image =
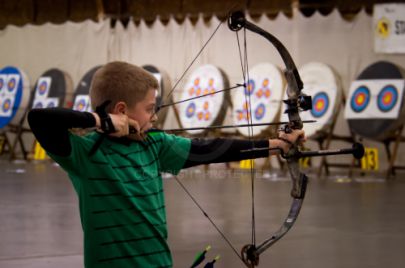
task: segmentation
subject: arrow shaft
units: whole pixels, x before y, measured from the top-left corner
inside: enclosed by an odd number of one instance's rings
[[[360,159],[364,154],[364,148],[362,147],[360,148],[356,146],[352,148],[336,149],[321,150],[315,151],[299,151],[295,154],[290,157],[294,157],[301,158],[306,157],[311,157],[324,156],[333,155],[352,154],[355,158]],[[276,151],[281,151],[281,149],[279,148],[254,148],[252,149],[243,150],[240,152],[246,153],[250,152],[271,151],[278,150]],[[288,155],[287,157],[283,157],[286,158],[290,158]]]
[[[289,124],[289,122],[277,122],[273,123],[261,123],[251,124],[231,125],[222,125],[203,127],[195,127],[187,128],[169,129],[165,129],[161,131],[174,132],[186,131],[199,130],[203,130],[222,129],[234,128],[245,127],[266,126],[276,125],[280,125]],[[315,120],[306,120],[308,121],[303,121],[303,123],[313,123],[317,121]]]

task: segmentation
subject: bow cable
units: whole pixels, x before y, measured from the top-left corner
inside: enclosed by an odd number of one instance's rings
[[[237,41],[242,72],[243,76],[244,86],[244,93],[245,103],[247,106],[246,112],[246,116],[248,123],[248,139],[254,149],[253,132],[253,125],[252,110],[250,88],[251,86],[249,74],[249,69],[247,47],[246,28],[244,28],[243,33],[243,55],[242,51],[238,32],[235,32]],[[250,164],[251,190],[251,225],[252,223],[251,238],[252,244],[255,245],[256,243],[255,218],[255,187],[254,176],[255,172],[254,167],[254,160],[249,158]]]

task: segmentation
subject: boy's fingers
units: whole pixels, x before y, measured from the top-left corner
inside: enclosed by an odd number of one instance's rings
[[[129,135],[131,139],[140,140],[142,140],[143,139],[141,130],[139,125],[137,121],[134,120],[129,118],[128,124],[129,130]]]
[[[125,129],[127,124],[128,118],[126,115],[122,114],[110,114],[110,117],[113,123],[115,130],[116,131],[112,134],[116,133],[119,137],[120,134],[126,134],[124,133],[128,130],[126,129]]]
[[[129,134],[135,134],[139,132],[135,127],[131,126],[129,126]]]
[[[287,140],[291,143],[300,142],[298,143],[305,142],[306,140],[306,138],[304,130],[294,130],[293,133],[290,133],[280,132],[279,137],[279,139],[283,140]]]
[[[128,125],[131,131],[132,128],[132,131],[140,132],[140,127],[137,121],[134,120],[130,118],[128,118]]]
[[[136,140],[143,140],[144,138],[144,133],[141,132],[140,126],[138,122],[134,120],[129,118],[128,124],[129,126],[129,133],[128,137],[131,139]]]
[[[302,143],[304,142],[308,139],[307,138],[305,135],[305,131],[304,130],[300,130],[299,140],[301,144]]]

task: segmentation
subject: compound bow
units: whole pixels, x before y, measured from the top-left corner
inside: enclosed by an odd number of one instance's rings
[[[293,144],[287,154],[280,153],[286,159],[288,168],[292,181],[292,186],[291,195],[293,199],[288,215],[279,229],[267,239],[260,244],[256,244],[255,234],[252,234],[252,243],[245,245],[241,250],[240,254],[225,236],[177,177],[174,177],[180,185],[186,192],[237,255],[247,267],[252,268],[259,265],[259,258],[261,254],[284,236],[289,231],[296,221],[302,206],[304,200],[308,178],[305,174],[300,171],[298,159],[302,157],[309,157],[326,155],[347,154],[352,154],[357,158],[361,158],[364,153],[363,145],[355,143],[351,149],[344,149],[303,152],[299,151],[298,144]],[[300,117],[299,112],[308,110],[312,108],[311,97],[307,96],[302,93],[303,83],[293,60],[287,49],[276,37],[252,23],[246,20],[243,12],[234,12],[228,18],[228,25],[231,30],[236,32],[242,29],[251,31],[262,36],[274,46],[280,55],[285,65],[285,75],[287,83],[287,94],[288,98],[284,101],[287,107],[285,112],[288,116],[289,122],[284,126],[283,130],[288,133],[295,129],[303,129],[303,122]],[[160,105],[166,107],[189,100],[182,100],[176,103]],[[166,98],[170,96],[178,84],[177,82]],[[190,65],[178,81],[180,81],[191,66]],[[257,151],[265,149],[256,149],[254,148],[249,151]],[[251,123],[247,125],[251,127],[255,124]],[[238,126],[223,126],[226,127],[240,127]],[[242,85],[246,88],[246,82]],[[221,128],[221,126],[215,126],[215,128]],[[252,182],[254,180],[252,171]],[[275,124],[284,124],[284,122]],[[217,31],[218,27],[213,34]],[[201,50],[197,56],[201,53]]]

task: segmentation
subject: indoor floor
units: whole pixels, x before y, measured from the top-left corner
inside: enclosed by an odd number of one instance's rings
[[[288,234],[261,255],[259,267],[343,268],[405,268],[405,181],[399,173],[391,182],[371,175],[349,178],[344,175],[320,178],[311,174],[306,199],[296,223]],[[77,198],[68,178],[58,166],[50,162],[34,163],[12,163],[3,160],[0,164],[0,268],[60,268],[83,267],[82,234],[79,216]],[[179,179],[228,239],[238,253],[244,245],[252,242],[251,184],[249,172],[227,170],[223,165],[211,165],[208,169],[194,168],[180,174]],[[190,267],[196,253],[211,245],[211,250],[206,254],[209,261],[218,254],[222,256],[214,267],[245,267],[237,255],[218,233],[172,176],[164,176],[170,244],[174,261],[174,267]],[[279,171],[268,173],[258,172],[255,177],[255,224],[257,244],[270,237],[281,225],[289,210],[291,199],[289,195],[291,184],[286,175]]]

